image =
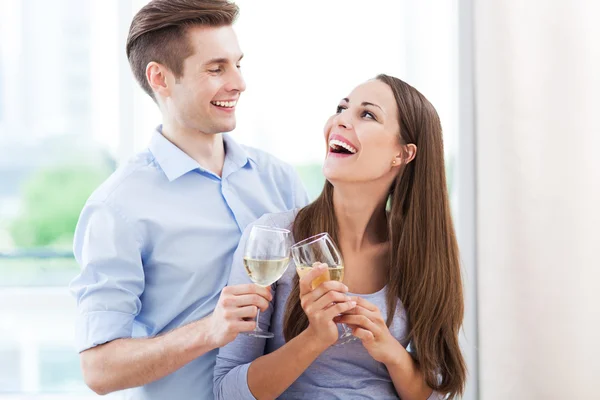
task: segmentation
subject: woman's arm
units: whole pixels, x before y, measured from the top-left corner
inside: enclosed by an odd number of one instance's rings
[[[305,370],[317,359],[319,355],[329,347],[328,343],[325,346],[321,340],[306,330],[299,335],[274,352],[259,358],[250,364],[248,371],[248,383],[249,389],[255,398],[259,400],[274,399],[281,395],[292,383],[296,381]]]
[[[218,357],[214,375],[214,394],[217,399],[274,399],[283,393],[310,365],[321,353],[337,340],[338,336],[337,326],[333,320],[336,316],[356,306],[345,294],[347,287],[340,282],[328,281],[312,291],[311,282],[325,271],[326,267],[320,266],[315,268],[300,280],[300,294],[302,303],[309,320],[309,327],[299,335],[274,352],[264,356],[264,340],[240,336],[233,342],[221,349]],[[261,322],[261,326],[269,327]]]
[[[403,399],[426,399],[430,400],[445,399],[446,396],[432,390],[426,383],[421,372],[412,357],[398,341],[398,348],[390,353],[390,358],[384,363],[389,373],[395,388],[399,396]]]
[[[253,399],[274,399],[283,393],[311,364],[329,345],[316,336],[310,330],[306,330],[274,352],[263,356],[265,339],[258,339],[240,335],[235,341],[220,350],[214,374],[214,389],[215,399]]]
[[[337,321],[350,325],[353,329],[353,334],[361,340],[364,346],[372,357],[386,366],[399,397],[404,400],[445,399],[444,395],[435,392],[427,384],[417,365],[409,353],[391,333],[379,309],[373,304],[361,297],[352,297],[357,303],[357,307],[350,312],[336,319]]]
[[[257,400],[274,399],[282,394],[317,358],[324,351],[338,339],[338,332],[336,324],[333,320],[339,314],[356,306],[345,293],[348,289],[342,283],[334,281],[325,282],[313,290],[311,286],[312,281],[321,275],[327,270],[327,266],[322,264],[315,267],[300,280],[300,296],[302,306],[309,320],[309,325],[307,329],[273,353],[263,356],[252,362],[248,371],[248,384],[250,390]]]

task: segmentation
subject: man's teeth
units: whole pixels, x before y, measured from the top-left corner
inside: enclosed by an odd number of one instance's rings
[[[339,140],[335,139],[331,140],[330,140],[329,144],[330,148],[334,149],[335,151],[336,147],[342,147],[350,152],[350,153],[354,154],[358,151],[355,148],[348,144]]]
[[[230,108],[234,107],[236,105],[237,101],[213,101],[211,103],[217,106],[223,107]]]

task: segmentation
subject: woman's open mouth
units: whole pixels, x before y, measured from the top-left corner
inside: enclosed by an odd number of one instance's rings
[[[346,157],[354,155],[357,153],[357,149],[353,146],[347,142],[336,138],[331,138],[329,141],[329,154],[331,154],[340,157]]]

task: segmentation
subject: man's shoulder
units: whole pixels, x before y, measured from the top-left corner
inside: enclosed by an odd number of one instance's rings
[[[151,179],[155,176],[156,169],[153,156],[147,149],[133,156],[117,168],[91,195],[88,202],[113,202],[122,197],[120,194],[130,194],[139,193],[140,187],[143,187]]]
[[[296,173],[292,165],[265,151],[250,146],[242,145],[241,146],[247,153],[249,157],[254,163],[256,165],[260,172],[271,172],[276,171],[288,175]]]
[[[265,214],[255,221],[252,225],[268,226],[274,228],[279,228],[291,230],[296,216],[300,208],[280,212],[268,213]]]

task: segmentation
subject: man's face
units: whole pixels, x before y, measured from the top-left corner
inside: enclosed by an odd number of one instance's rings
[[[234,31],[230,25],[221,27],[190,27],[187,33],[190,44],[194,50],[193,55],[185,59],[183,73],[178,80],[171,74],[166,78],[170,88],[169,95],[165,100],[167,112],[182,128],[198,131],[207,134],[214,134],[232,131],[236,125],[235,112],[237,101],[246,86],[240,70],[240,62],[243,55],[241,51]]]

